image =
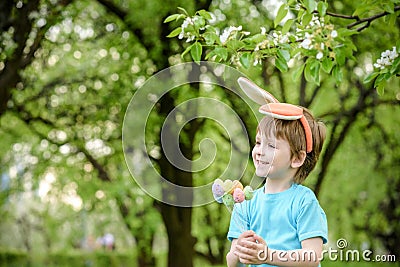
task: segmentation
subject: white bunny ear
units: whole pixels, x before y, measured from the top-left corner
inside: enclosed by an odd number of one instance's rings
[[[255,84],[249,80],[243,77],[241,77],[237,80],[241,88],[246,94],[247,96],[255,102],[261,105],[263,105],[267,103],[279,103],[279,101],[269,93],[266,91],[262,89]]]

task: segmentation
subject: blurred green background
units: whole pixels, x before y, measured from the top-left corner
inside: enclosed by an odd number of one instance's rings
[[[0,266],[224,266],[225,255],[230,245],[226,238],[230,214],[222,205],[215,203],[193,208],[177,208],[156,201],[141,190],[132,178],[125,163],[121,139],[124,113],[132,96],[152,75],[170,66],[191,60],[190,55],[180,56],[188,45],[183,39],[165,37],[178,25],[164,24],[163,20],[183,6],[190,14],[203,8],[214,13],[215,26],[221,29],[231,25],[241,25],[250,32],[258,32],[261,26],[271,30],[278,6],[276,1],[184,0],[180,1],[164,0],[32,0],[26,1],[8,0],[0,3],[0,137]],[[342,82],[338,84],[325,74],[319,86],[293,79],[291,70],[283,74],[275,68],[270,59],[266,59],[261,66],[241,70],[259,85],[269,90],[280,100],[307,106],[328,125],[328,136],[320,163],[305,183],[314,190],[328,217],[330,242],[327,247],[336,248],[336,240],[343,237],[348,243],[347,249],[370,250],[376,255],[394,255],[400,263],[400,137],[399,78],[393,78],[386,84],[384,95],[378,95],[371,85],[361,82],[382,52],[396,45],[400,31],[398,13],[400,1],[329,1],[329,12],[350,15],[354,13],[362,18],[384,14],[352,38],[357,48],[354,59],[347,59]],[[200,172],[184,174],[169,164],[160,146],[160,128],[168,112],[185,100],[197,97],[213,97],[232,107],[244,122],[252,146],[255,133],[256,120],[240,98],[219,87],[210,90],[205,87],[187,85],[172,91],[162,98],[149,117],[146,132],[147,150],[138,153],[149,153],[157,170],[173,182],[190,185],[209,184],[222,173],[229,160],[231,141],[222,128],[212,120],[192,120],[180,133],[180,148],[189,159],[199,158],[199,141],[209,137],[216,143],[217,155],[212,165]],[[325,261],[322,266],[389,266],[397,264],[370,262],[331,262]],[[248,184],[253,174],[251,158],[247,157],[248,165],[242,178],[243,184]],[[332,22],[339,27],[345,27],[353,21],[332,16]]]

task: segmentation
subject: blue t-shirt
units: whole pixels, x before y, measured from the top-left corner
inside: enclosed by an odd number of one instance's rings
[[[318,237],[322,237],[324,245],[327,241],[327,221],[326,216],[312,190],[304,186],[294,183],[290,188],[282,192],[271,194],[264,194],[265,187],[256,190],[252,199],[235,205],[234,209],[232,213],[229,231],[227,236],[230,241],[237,238],[246,230],[252,230],[266,241],[267,246],[272,249],[281,250],[288,250],[301,249],[301,241],[311,238]],[[261,266],[271,266],[266,264]]]

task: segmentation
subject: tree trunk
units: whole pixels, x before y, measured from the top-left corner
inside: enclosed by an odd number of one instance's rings
[[[175,266],[193,267],[194,248],[195,240],[191,234],[191,230],[192,208],[175,207],[167,204],[161,204],[162,217],[167,228],[169,253],[168,254],[168,266],[172,267]]]

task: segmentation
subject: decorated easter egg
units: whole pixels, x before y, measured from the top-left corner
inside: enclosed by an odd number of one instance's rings
[[[214,180],[214,184],[218,184],[222,186],[224,183],[224,181],[218,178]]]
[[[254,192],[251,186],[246,186],[243,191],[244,193],[245,199],[248,200],[252,199],[253,197]]]
[[[234,180],[233,183],[231,190],[229,192],[230,194],[234,194],[233,193],[236,188],[241,188],[239,189],[243,190],[243,186],[241,182],[238,180]]]
[[[225,180],[222,186],[225,192],[229,192],[232,188],[233,187],[233,183],[232,180],[228,179],[226,180]]]
[[[226,207],[230,210],[232,210],[235,202],[234,201],[233,196],[230,194],[225,194],[222,198],[222,200]]]
[[[221,184],[215,183],[212,186],[212,191],[214,195],[214,196],[221,197],[225,192]]]
[[[222,197],[224,194],[225,193],[221,185],[222,184],[214,183],[212,186],[212,191],[214,199],[219,203],[222,203]]]
[[[243,190],[240,188],[235,188],[233,194],[233,198],[235,203],[240,203],[244,201],[245,200],[245,196]]]

